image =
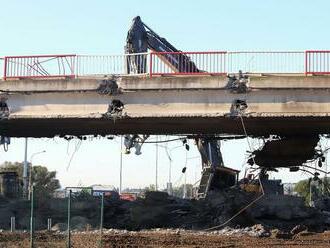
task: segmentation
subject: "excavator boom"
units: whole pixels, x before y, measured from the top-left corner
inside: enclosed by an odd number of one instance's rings
[[[155,53],[158,57],[160,59],[173,70],[177,72],[200,72],[200,71],[192,60],[188,56],[177,49],[163,37],[161,37],[149,27],[142,22],[141,18],[138,16],[133,19],[133,22],[128,32],[126,41],[125,52],[127,54],[139,54],[148,52],[150,50]],[[208,191],[214,184],[212,181],[214,177],[219,179],[218,170],[220,167],[224,167],[219,142],[214,136],[201,136],[196,139],[196,143],[202,159],[202,176],[198,192],[200,197],[205,197]],[[127,69],[128,73],[146,73],[147,68],[146,63],[147,58],[139,56],[127,56]]]
[[[193,61],[191,61],[189,57],[178,50],[170,43],[164,38],[160,36],[149,27],[145,24],[144,24],[139,16],[138,16],[133,19],[131,27],[128,32],[126,41],[125,52],[127,54],[145,53],[149,50],[153,52],[158,53],[158,57],[168,65],[176,72],[199,72],[199,70]],[[136,71],[136,68],[139,68],[138,73],[146,73],[147,67],[146,69],[145,63],[146,58],[142,59],[139,57],[132,58],[128,57],[128,73]]]

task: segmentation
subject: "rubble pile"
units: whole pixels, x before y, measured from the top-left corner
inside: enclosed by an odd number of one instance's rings
[[[210,192],[206,199],[196,200],[186,200],[169,196],[163,192],[149,192],[145,198],[132,202],[117,202],[117,206],[109,201],[105,209],[105,227],[133,230],[156,228],[180,228],[198,230],[205,230],[213,227],[220,226],[225,223],[227,227],[240,228],[250,227],[257,224],[261,224],[269,229],[277,228],[281,230],[289,231],[297,225],[307,226],[312,230],[316,230],[321,231],[327,228],[330,223],[330,218],[325,214],[314,208],[307,207],[302,199],[299,197],[283,195],[266,195],[254,204],[241,213],[236,217],[232,219],[241,209],[251,203],[257,196],[235,188],[231,188],[220,192]]]
[[[280,230],[277,235],[281,235],[280,232],[290,233],[296,227],[292,235],[303,227],[309,230],[320,231],[328,229],[330,222],[329,208],[322,211],[315,208],[307,207],[302,199],[294,196],[269,194],[262,197],[252,205],[241,211],[259,196],[254,193],[249,193],[238,188],[234,187],[219,191],[211,191],[204,200],[184,199],[171,196],[164,192],[147,192],[144,198],[139,198],[134,201],[121,200],[113,198],[105,199],[104,212],[104,228],[109,229],[122,229],[132,231],[157,228],[168,229],[205,230],[215,227],[215,231],[222,229],[221,232],[255,233],[255,236],[272,235],[269,230],[276,229]],[[100,215],[100,202],[98,198],[86,200],[81,199],[72,203],[71,220],[73,230],[81,231],[92,230],[99,227]],[[52,218],[53,230],[58,232],[66,230],[66,220],[67,216],[66,199],[54,199],[44,206],[36,206],[36,229],[43,230],[47,227],[47,218]],[[11,201],[0,203],[0,229],[9,229],[10,216],[16,216],[17,229],[28,229],[29,219],[29,202],[20,200],[15,202]]]

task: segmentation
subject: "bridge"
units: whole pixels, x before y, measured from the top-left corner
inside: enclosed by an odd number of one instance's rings
[[[297,134],[323,134],[330,133],[330,100],[329,96],[330,84],[330,51],[279,51],[239,52],[218,51],[214,52],[176,52],[170,57],[186,68],[191,65],[180,60],[182,54],[189,56],[199,68],[199,72],[179,73],[164,59],[168,53],[162,52],[122,55],[75,55],[5,56],[0,61],[3,65],[3,76],[0,82],[1,101],[0,130],[2,136],[17,137],[52,137],[56,135],[121,134],[134,133],[157,134],[243,134],[242,119],[248,132],[251,136],[262,136],[272,134],[288,135]],[[141,68],[136,68],[127,73],[127,67],[131,60],[138,60]]]

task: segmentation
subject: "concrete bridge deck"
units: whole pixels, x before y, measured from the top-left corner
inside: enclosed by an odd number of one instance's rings
[[[228,78],[224,76],[196,76],[154,77],[132,76],[114,78],[120,90],[115,94],[111,93],[112,82],[106,78],[88,77],[73,79],[58,78],[54,79],[28,79],[0,81],[1,101],[6,103],[9,109],[9,116],[3,113],[0,122],[0,129],[1,135],[13,137],[52,137],[56,135],[119,134],[136,133],[159,134],[243,134],[241,122],[233,110],[233,103],[238,101],[246,103],[247,107],[242,114],[249,135],[260,136],[270,134],[303,134],[330,133],[330,76],[278,75],[249,75],[247,82],[247,91],[243,93],[238,93],[228,88]],[[108,111],[113,100],[119,100],[125,105],[121,115],[113,114]]]

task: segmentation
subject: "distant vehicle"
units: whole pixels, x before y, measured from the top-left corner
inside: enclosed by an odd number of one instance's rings
[[[121,200],[134,201],[137,199],[137,194],[133,193],[122,193],[121,195],[120,193],[120,198]]]

